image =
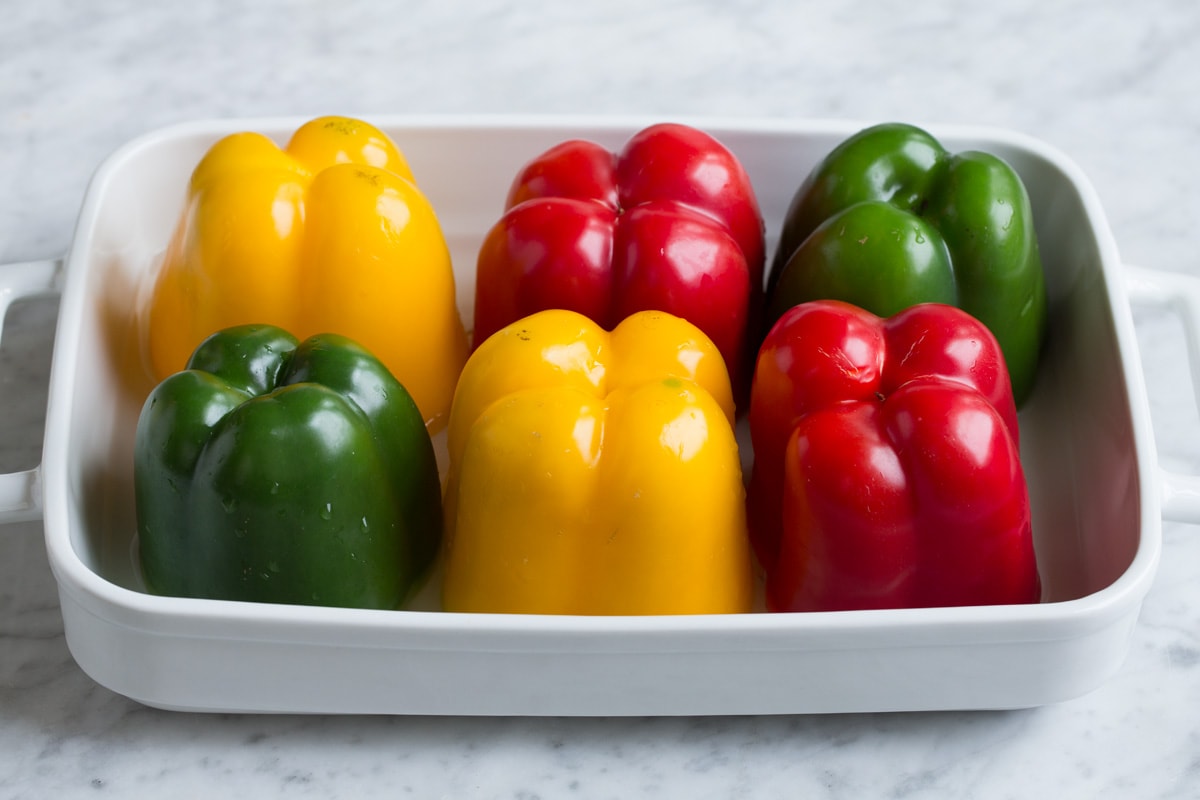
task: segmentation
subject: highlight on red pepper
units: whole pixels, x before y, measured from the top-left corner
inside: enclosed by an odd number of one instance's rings
[[[726,361],[735,387],[747,387],[761,310],[764,254],[764,224],[749,177],[734,154],[706,132],[684,125],[663,123],[639,131],[616,154],[591,141],[567,140],[536,157],[518,172],[510,189],[503,216],[488,232],[478,255],[474,324],[476,346],[501,328],[537,311],[558,308],[582,313],[609,331],[633,312],[658,309],[690,321],[712,339]]]
[[[747,504],[752,541],[766,575],[766,606],[774,612],[1029,603],[1040,598],[1027,488],[1020,459],[1017,418],[1004,358],[994,336],[975,318],[948,304],[919,304],[885,319],[842,301],[811,301],[789,309],[770,330],[758,355],[750,403],[749,422],[755,457]]]

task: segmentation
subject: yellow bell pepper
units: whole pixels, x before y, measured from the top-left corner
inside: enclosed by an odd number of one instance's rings
[[[490,336],[468,360],[456,392],[448,430],[449,470],[446,494],[446,541],[443,604],[447,611],[574,614],[662,614],[743,612],[751,608],[752,582],[740,462],[732,425],[734,405],[726,366],[712,342],[692,324],[663,312],[634,313],[610,334],[577,312],[550,310],[527,317]]]
[[[184,209],[150,291],[144,294],[139,313],[143,354],[156,381],[182,369],[194,348],[211,333],[232,326],[253,323],[275,325],[302,339],[321,333],[337,333],[357,341],[381,360],[412,395],[430,428],[442,427],[452,399],[455,383],[469,351],[457,305],[450,255],[433,209],[416,185],[403,155],[384,133],[365,122],[343,117],[322,117],[306,123],[295,132],[283,150],[267,137],[253,132],[235,133],[215,143],[192,173]]]

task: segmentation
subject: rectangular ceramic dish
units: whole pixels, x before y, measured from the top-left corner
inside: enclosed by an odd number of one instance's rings
[[[78,664],[100,684],[150,706],[209,711],[509,715],[699,715],[1025,707],[1062,700],[1090,691],[1118,669],[1159,558],[1162,497],[1170,488],[1178,518],[1198,516],[1183,480],[1165,482],[1158,467],[1128,300],[1129,285],[1168,301],[1184,295],[1154,273],[1123,270],[1098,201],[1071,161],[1041,143],[999,130],[930,127],[951,150],[982,148],[1004,157],[1021,173],[1032,196],[1050,296],[1050,336],[1036,391],[1020,420],[1045,597],[1039,605],[795,614],[628,618],[449,614],[427,598],[421,610],[391,612],[224,602],[152,596],[142,591],[133,560],[132,443],[141,397],[128,388],[130,294],[157,262],[179,210],[190,171],[216,138],[237,130],[259,130],[284,142],[301,118],[198,122],[151,133],[120,149],[100,167],[85,196],[75,238],[62,269],[62,301],[53,362],[43,463],[38,470],[5,478],[1,493],[13,515],[41,507],[49,556],[59,587],[67,641]],[[563,138],[586,137],[615,148],[650,119],[396,118],[371,118],[396,139],[439,215],[452,248],[464,320],[471,320],[475,248],[499,214],[510,178],[525,161]],[[792,193],[820,156],[863,125],[851,122],[683,120],[708,130],[740,156],[756,185],[771,244]],[[44,268],[13,280],[54,285],[58,275]]]

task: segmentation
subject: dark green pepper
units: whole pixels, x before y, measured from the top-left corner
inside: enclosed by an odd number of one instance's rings
[[[1006,162],[991,154],[973,151],[951,154],[927,132],[908,124],[885,124],[865,129],[841,143],[807,176],[788,209],[768,283],[768,324],[799,303],[822,298],[841,299],[885,318],[921,301],[955,304],[984,323],[996,337],[1004,353],[1017,403],[1023,402],[1031,391],[1046,323],[1045,285],[1029,198],[1020,177]]]
[[[190,597],[348,607],[394,608],[402,604],[426,572],[439,547],[442,522],[439,475],[432,444],[421,415],[407,391],[371,353],[344,337],[321,334],[300,344],[287,332],[271,326],[243,326],[222,331],[202,342],[184,370],[164,380],[147,398],[137,425],[135,451],[135,491],[141,565],[147,587],[156,593]]]

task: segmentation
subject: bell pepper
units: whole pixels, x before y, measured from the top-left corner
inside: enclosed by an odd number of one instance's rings
[[[159,383],[145,401],[136,429],[134,474],[140,562],[147,587],[156,593],[187,597],[349,607],[396,608],[412,593],[437,554],[441,536],[441,487],[432,442],[415,403],[386,367],[365,349],[340,335],[317,335],[301,343],[288,333],[273,326],[240,326],[216,333],[201,344],[182,371]]]
[[[513,179],[502,218],[488,231],[478,256],[474,330],[476,344],[508,324],[542,309],[561,308],[581,312],[609,331],[629,314],[642,310],[663,310],[692,322],[711,338],[726,360],[735,386],[747,386],[761,313],[764,248],[764,225],[750,180],[736,157],[707,133],[679,124],[658,124],[639,131],[615,154],[595,143],[576,139],[560,143],[528,162]]]
[[[821,298],[841,299],[886,317],[921,301],[955,304],[984,322],[1001,343],[1016,400],[1021,406],[1032,391],[1046,323],[1045,285],[1029,197],[1019,175],[998,156],[973,150],[951,154],[929,133],[906,124],[885,124],[865,129],[841,143],[818,164],[797,191],[788,210],[768,283],[768,326],[794,304]]]
[[[766,573],[766,604],[773,612],[1027,603],[1039,600],[1040,584],[1033,546],[1028,492],[1019,455],[1017,417],[1002,353],[987,327],[957,307],[921,303],[885,320],[841,301],[813,301],[790,308],[769,332],[759,353],[748,418],[755,457],[749,493],[751,536]]]
[[[215,143],[194,169],[187,191],[186,204],[140,312],[143,349],[155,382],[181,369],[200,341],[217,330],[241,324],[271,324],[303,337],[331,331],[354,339],[382,360],[413,396],[432,429],[444,425],[456,379],[468,353],[466,333],[458,313],[450,255],[433,208],[417,187],[403,155],[383,132],[363,121],[342,117],[321,117],[300,126],[283,150],[264,135],[251,132],[233,134]]]
[[[724,362],[710,340],[690,323],[663,312],[636,312],[608,333],[579,313],[551,309],[524,318],[489,337],[470,357],[456,393],[448,429],[449,471],[445,500],[446,536],[443,605],[449,611],[567,614],[655,614],[722,613],[750,610],[751,576],[740,461],[732,426],[733,400]]]

